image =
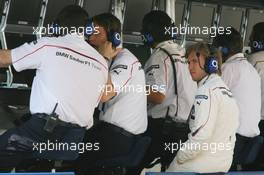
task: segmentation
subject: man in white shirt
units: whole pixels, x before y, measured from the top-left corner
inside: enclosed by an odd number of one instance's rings
[[[232,93],[217,73],[219,73],[220,58],[218,54],[209,49],[207,45],[203,43],[198,43],[189,47],[187,51],[187,55],[189,63],[189,69],[193,80],[196,81],[198,85],[198,89],[196,93],[195,100],[189,120],[190,129],[191,131],[188,136],[188,140],[181,145],[181,149],[178,151],[174,160],[167,171],[170,172],[184,172],[207,173],[224,173],[228,171],[231,165],[233,156],[233,152],[236,138],[235,134],[238,126],[238,120],[239,112],[238,107]]]
[[[248,59],[249,61],[255,68],[259,74],[261,79],[261,120],[259,126],[261,135],[263,135],[264,137],[264,31],[264,22],[261,22],[254,25],[250,38],[250,45],[252,54],[251,55],[250,54]]]
[[[164,11],[152,11],[145,15],[142,24],[142,33],[145,39],[145,43],[154,50],[147,61],[144,67],[146,78],[146,84],[149,92],[148,97],[148,119],[149,123],[146,135],[150,136],[152,140],[150,147],[141,165],[131,173],[132,175],[140,174],[141,170],[146,167],[157,158],[159,158],[162,165],[162,172],[169,165],[176,153],[176,150],[173,154],[169,151],[165,151],[166,145],[175,142],[179,142],[179,140],[187,140],[188,128],[186,122],[192,106],[196,89],[196,83],[192,80],[188,69],[188,65],[185,56],[185,50],[172,40],[173,38],[170,34],[165,32],[165,28],[173,27],[173,23],[170,17]]]
[[[32,115],[31,119],[19,127],[10,129],[0,136],[0,167],[15,166],[24,159],[31,158],[59,159],[68,160],[77,159],[79,150],[74,150],[57,147],[53,149],[48,148],[48,143],[58,144],[58,142],[64,144],[79,144],[82,140],[85,132],[85,128],[90,128],[93,124],[93,115],[94,109],[98,104],[102,93],[100,87],[106,84],[108,76],[107,62],[98,52],[85,41],[84,33],[71,33],[69,29],[83,27],[86,25],[88,18],[87,12],[79,6],[71,5],[64,8],[58,15],[56,21],[60,26],[69,30],[59,30],[59,37],[44,37],[36,41],[31,42],[11,50],[0,50],[0,66],[5,67],[12,64],[17,71],[21,71],[27,69],[36,69],[36,75],[34,78],[30,100],[30,111]],[[44,149],[43,145],[47,146]]]
[[[260,78],[257,72],[251,64],[247,60],[242,52],[243,45],[242,40],[240,33],[233,28],[231,28],[231,33],[227,31],[222,35],[217,35],[213,42],[214,46],[221,49],[222,54],[223,58],[222,73],[222,78],[232,92],[238,104],[240,113],[239,119],[240,123],[239,127],[237,131],[237,138],[234,156],[234,163],[241,159],[240,157],[243,150],[243,146],[249,144],[253,138],[259,135],[260,133],[258,126],[260,120],[261,106],[261,91]]]
[[[248,60],[254,67],[257,71],[260,76],[261,80],[261,120],[259,124],[260,134],[260,135],[264,136],[264,31],[264,22],[261,22],[254,25],[253,28],[252,32],[250,36],[250,42],[249,44],[251,48],[251,53],[249,56]],[[262,150],[260,154],[259,154],[256,162],[260,163],[263,162],[264,162],[264,150],[262,147]]]
[[[134,146],[139,135],[145,132],[147,127],[147,99],[145,91],[145,76],[141,64],[138,60],[129,50],[121,48],[117,48],[121,42],[121,24],[118,18],[108,12],[94,16],[92,19],[94,26],[98,27],[99,33],[91,35],[89,38],[89,43],[95,47],[109,62],[109,80],[102,97],[101,113],[99,119],[99,123],[91,130],[86,133],[85,142],[98,142],[100,145],[100,150],[87,152],[81,156],[77,162],[77,168],[78,174],[98,174],[95,167],[97,161],[103,160],[109,158],[114,158],[118,156],[127,156]]]

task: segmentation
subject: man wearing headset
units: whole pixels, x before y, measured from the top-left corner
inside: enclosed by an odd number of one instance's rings
[[[243,44],[242,39],[240,33],[233,28],[231,28],[231,33],[226,31],[221,36],[219,33],[213,41],[213,45],[221,50],[223,60],[224,64],[222,66],[222,78],[227,85],[233,93],[234,97],[237,101],[240,113],[239,116],[239,126],[236,137],[237,137],[235,149],[234,154],[234,163],[237,162],[243,161],[242,154],[246,145],[251,144],[254,138],[260,134],[259,130],[258,125],[260,121],[261,107],[261,91],[260,78],[257,72],[251,64],[247,60],[242,52]]]
[[[147,127],[147,99],[145,93],[145,77],[144,72],[139,61],[129,50],[122,48],[117,48],[121,43],[121,24],[118,18],[108,12],[94,16],[92,19],[94,26],[98,27],[99,33],[91,35],[89,38],[89,43],[95,47],[109,62],[109,70],[110,72],[108,85],[100,101],[104,103],[101,106],[101,113],[99,118],[100,122],[90,131],[86,133],[85,142],[99,142],[99,150],[94,152],[87,152],[81,156],[78,162],[86,163],[79,174],[87,174],[97,173],[91,171],[97,160],[109,158],[114,158],[118,156],[127,156],[136,142],[136,140],[140,134],[144,133]]]
[[[93,125],[93,116],[94,108],[97,106],[102,93],[99,88],[106,84],[108,76],[107,62],[98,52],[85,41],[84,33],[74,33],[70,32],[72,28],[77,29],[85,27],[88,19],[88,15],[86,11],[80,7],[75,5],[65,6],[59,13],[56,20],[57,26],[63,28],[63,31],[58,27],[56,35],[62,35],[57,37],[44,37],[36,41],[30,42],[11,50],[0,50],[0,66],[5,67],[12,64],[17,71],[21,71],[27,69],[36,69],[36,75],[33,82],[30,100],[30,110],[32,117],[26,122],[17,128],[10,129],[0,136],[0,168],[5,167],[12,167],[17,165],[24,159],[33,159],[35,158],[72,160],[78,158],[78,150],[74,149],[66,149],[66,145],[73,144],[78,145],[83,139],[85,131]],[[65,147],[59,147],[54,148],[54,144],[61,144]],[[47,145],[53,144],[53,149]]]
[[[166,169],[177,152],[175,150],[172,154],[169,149],[165,151],[166,145],[183,140],[187,139],[188,128],[186,122],[193,102],[196,89],[196,84],[191,78],[188,69],[187,61],[185,57],[185,50],[172,40],[173,38],[170,34],[165,32],[165,28],[173,27],[173,23],[170,17],[163,11],[151,11],[144,16],[142,24],[142,32],[145,44],[152,48],[154,50],[145,65],[146,84],[150,93],[147,97],[148,103],[148,120],[149,122],[146,134],[152,138],[151,144],[143,161],[137,169],[131,170],[131,174],[135,175],[140,173],[144,167],[148,167],[157,157],[160,160],[152,164],[153,165],[159,161],[162,165],[162,170]]]
[[[261,120],[259,124],[260,132],[263,137],[264,135],[264,31],[264,22],[261,22],[254,25],[252,32],[250,36],[250,40],[251,54],[248,59],[249,61],[255,68],[259,74],[261,79],[261,103]]]
[[[238,125],[238,116],[239,114],[238,107],[232,93],[222,80],[218,73],[220,73],[219,67],[221,61],[219,55],[205,44],[203,43],[197,43],[197,44],[190,46],[187,51],[187,55],[189,64],[189,70],[193,80],[197,82],[198,86],[198,89],[195,96],[195,100],[189,120],[190,129],[191,131],[188,136],[188,140],[184,143],[183,143],[174,160],[167,171],[170,172],[184,172],[207,173],[220,173],[227,172],[231,166],[233,155],[233,151],[236,139],[235,135]]]

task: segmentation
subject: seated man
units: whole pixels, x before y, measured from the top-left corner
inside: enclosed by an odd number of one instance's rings
[[[170,172],[184,172],[207,173],[214,173],[227,172],[231,166],[233,155],[233,151],[236,139],[235,135],[238,125],[238,115],[239,113],[237,104],[231,92],[217,73],[219,73],[220,59],[210,50],[206,44],[202,43],[198,43],[187,49],[187,55],[189,63],[189,69],[193,80],[197,82],[198,86],[198,89],[196,93],[195,100],[189,120],[190,129],[191,131],[188,136],[188,140],[182,144],[174,160],[167,171]]]
[[[96,29],[97,26],[99,30],[89,37],[89,43],[95,47],[109,62],[109,71],[110,69],[109,81],[101,100],[103,103],[101,106],[100,122],[90,131],[86,133],[85,142],[89,143],[93,143],[97,142],[100,150],[87,152],[80,156],[79,161],[77,161],[78,173],[81,174],[88,174],[96,173],[91,170],[98,160],[128,155],[133,147],[138,135],[144,133],[147,127],[147,110],[145,90],[145,79],[144,72],[138,60],[129,50],[116,47],[120,44],[121,26],[120,20],[111,14],[105,13],[93,17],[92,20]]]
[[[78,150],[74,149],[69,149],[70,144],[78,145],[83,139],[85,132],[85,128],[90,128],[93,124],[93,115],[94,109],[98,104],[102,92],[98,88],[106,84],[108,72],[107,63],[103,57],[92,47],[85,41],[84,33],[72,33],[70,29],[84,28],[87,22],[88,16],[87,12],[79,6],[71,5],[64,8],[58,15],[56,21],[60,26],[58,30],[60,37],[44,37],[40,39],[11,50],[0,50],[0,67],[8,66],[12,64],[17,71],[21,71],[27,69],[36,69],[36,75],[33,82],[30,103],[30,110],[32,117],[26,122],[17,128],[12,128],[0,136],[0,168],[5,167],[13,167],[20,163],[24,159],[38,158],[72,160],[78,158]],[[57,146],[62,144],[63,147]]]

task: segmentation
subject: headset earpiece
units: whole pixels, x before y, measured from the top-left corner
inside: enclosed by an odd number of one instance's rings
[[[95,31],[95,29],[93,21],[89,19],[86,24],[84,34],[88,37],[90,37]]]
[[[217,51],[218,50],[214,47],[208,44],[207,47],[208,45],[209,52],[210,52],[208,57],[205,59],[205,63],[204,68],[205,72],[209,74],[216,73],[217,73],[218,69],[218,61],[217,57],[211,55],[214,55]]]
[[[264,42],[258,41],[253,41],[253,47],[255,51],[259,51],[264,50]]]
[[[108,38],[111,43],[112,41],[113,46],[117,47],[118,46],[121,44],[121,36],[119,32],[113,31],[109,31],[109,35]]]
[[[216,73],[218,70],[218,63],[217,58],[213,56],[210,56],[206,58],[204,68],[205,72],[209,74]]]
[[[144,32],[142,36],[143,42],[148,45],[149,45],[149,46],[153,44],[154,40],[153,36],[148,32]]]
[[[228,56],[229,54],[229,48],[227,47],[221,47],[221,51],[224,56]]]
[[[53,35],[54,36],[60,36],[61,35],[60,31],[60,27],[59,22],[60,21],[56,20],[52,22],[49,29],[49,33]]]

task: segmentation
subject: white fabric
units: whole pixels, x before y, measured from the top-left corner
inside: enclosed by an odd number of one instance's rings
[[[174,118],[175,121],[186,121],[190,112],[194,99],[194,95],[197,87],[195,82],[193,81],[189,72],[186,58],[184,56],[186,51],[177,44],[172,41],[166,41],[159,44],[154,50],[152,55],[147,61],[145,65],[146,82],[147,86],[152,86],[157,89],[160,93],[164,93],[165,97],[164,101],[160,104],[148,104],[148,115],[154,118],[165,118],[167,111],[169,106],[169,115]],[[177,103],[177,97],[175,94],[174,78],[173,73],[173,69],[171,61],[168,55],[163,51],[158,48],[163,48],[171,54],[176,54],[180,56],[172,55],[175,62],[177,81],[178,99],[178,105]],[[177,117],[174,117],[176,113],[177,104],[178,106],[178,110]]]
[[[254,66],[260,76],[261,80],[261,120],[264,120],[264,51],[259,51],[261,52],[257,52],[249,56],[249,59],[248,59],[250,63]]]
[[[261,91],[260,78],[257,72],[254,68],[246,59],[242,53],[238,53],[229,58],[222,66],[222,78],[226,84],[232,92],[238,104],[240,112],[240,118],[239,116],[240,124],[237,133],[243,136],[249,137],[253,137],[259,135],[260,131],[258,125],[260,120],[261,110]]]
[[[191,132],[188,136],[188,139],[185,143],[186,146],[181,148],[177,153],[167,172],[189,172],[204,173],[223,172],[227,172],[231,165],[233,157],[233,152],[236,138],[235,134],[239,124],[238,123],[239,111],[235,100],[232,96],[231,92],[219,76],[215,74],[212,74],[208,77],[207,75],[200,83],[195,97],[195,101],[190,118],[189,124]]]
[[[36,69],[36,75],[34,78],[30,100],[30,109],[31,113],[51,113],[56,103],[59,103],[56,112],[61,120],[89,128],[93,125],[93,116],[94,108],[98,105],[101,95],[101,89],[99,88],[106,84],[108,71],[107,63],[103,57],[86,42],[85,42],[83,37],[82,37],[75,34],[62,37],[54,38],[55,37],[49,38],[45,37],[40,39],[40,40],[25,44],[11,51],[13,66],[18,72],[27,69]]]
[[[140,134],[146,131],[147,125],[147,106],[145,90],[145,77],[144,72],[139,61],[131,52],[126,49],[122,49],[118,54],[113,60],[113,64],[111,66],[110,71],[112,82],[116,92],[117,90],[117,95],[112,99],[105,104],[103,110],[104,114],[99,117],[102,120],[120,127],[134,134]]]

